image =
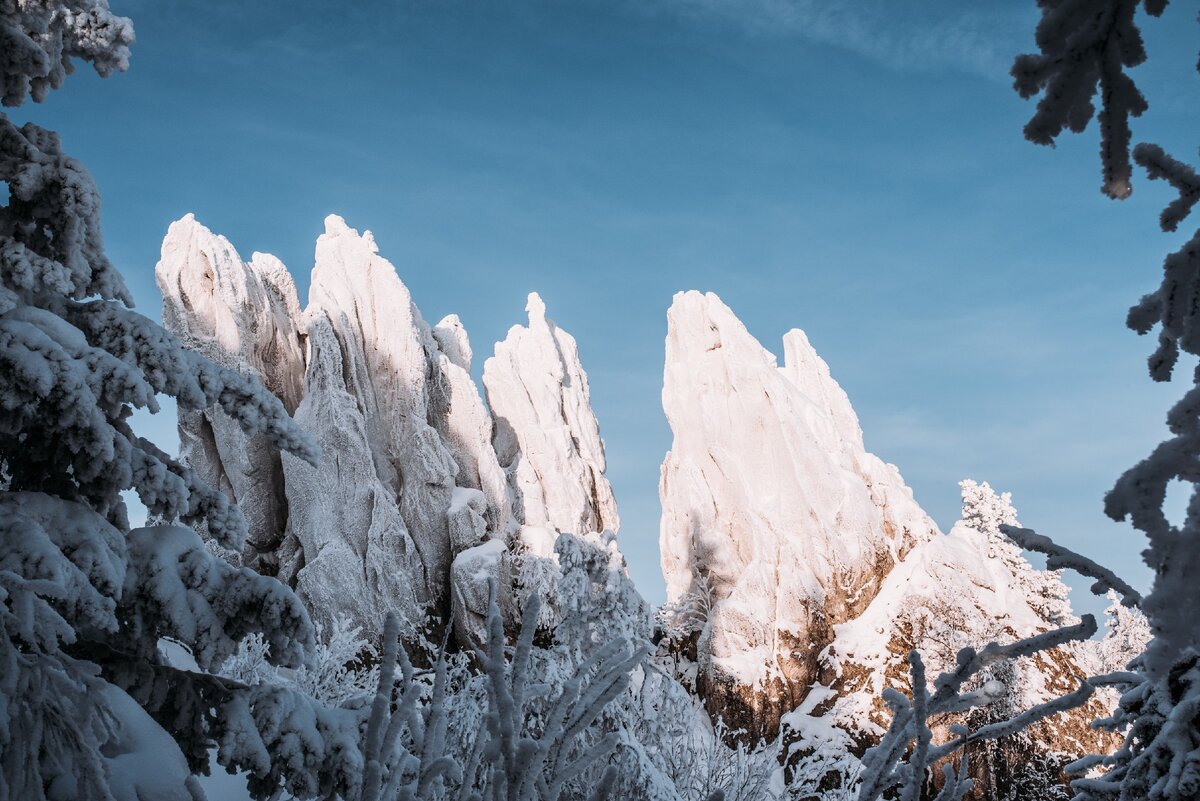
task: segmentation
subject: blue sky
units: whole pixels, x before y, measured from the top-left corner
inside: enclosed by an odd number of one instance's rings
[[[804,328],[856,406],[869,448],[898,465],[920,502],[945,529],[958,518],[958,480],[969,476],[1012,491],[1023,521],[1145,583],[1137,537],[1101,515],[1102,496],[1119,473],[1164,437],[1163,414],[1184,387],[1151,385],[1143,365],[1152,343],[1122,328],[1127,306],[1157,284],[1163,256],[1182,240],[1159,233],[1154,220],[1169,194],[1141,180],[1124,204],[1102,199],[1094,129],[1048,150],[1024,142],[1019,131],[1033,108],[1014,95],[1005,76],[1010,56],[1033,46],[1034,2],[728,0],[400,0],[393,2],[162,2],[111,0],[115,11],[133,16],[138,35],[131,72],[105,81],[81,73],[45,103],[16,113],[61,132],[66,149],[90,167],[103,191],[107,244],[145,312],[159,312],[152,272],[167,224],[189,211],[242,250],[274,252],[293,270],[304,296],[315,241],[329,212],[373,233],[429,320],[458,312],[470,333],[479,364],[512,323],[522,322],[525,294],[540,291],[553,318],[578,338],[622,511],[621,542],[638,586],[655,603],[664,595],[657,557],[658,467],[671,441],[660,403],[665,312],[674,292],[692,288],[717,292],[769,348],[791,327]],[[1187,158],[1198,144],[1192,12],[1173,7],[1147,30],[1152,61],[1138,72],[1152,107],[1135,132]],[[1075,593],[1085,611],[1103,608]],[[152,430],[173,437],[166,420]]]

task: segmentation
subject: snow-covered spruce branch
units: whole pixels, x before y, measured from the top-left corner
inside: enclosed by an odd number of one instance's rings
[[[128,67],[129,47],[133,40],[133,28],[129,19],[112,15],[105,0],[26,0],[9,6],[0,19],[0,49],[5,55],[0,78],[0,101],[6,106],[20,106],[30,95],[37,102],[42,101],[51,89],[57,89],[73,69],[72,59],[77,58],[92,64],[98,74],[105,76]]]
[[[1079,801],[1190,801],[1200,795],[1200,671],[1196,668],[1200,642],[1200,588],[1194,578],[1200,570],[1200,486],[1200,371],[1193,373],[1193,385],[1167,415],[1171,437],[1121,476],[1105,499],[1105,513],[1115,520],[1128,520],[1148,538],[1142,557],[1156,578],[1140,605],[1154,636],[1141,656],[1132,661],[1134,676],[1120,676],[1115,685],[1127,687],[1114,714],[1094,725],[1124,735],[1124,744],[1113,753],[1080,760],[1070,767],[1075,773],[1102,768],[1103,774],[1073,780]],[[1040,2],[1044,16],[1037,35],[1044,57],[1058,58],[1058,65],[1045,64],[1046,74],[1081,75],[1086,94],[1036,75],[1037,57],[1018,57],[1013,71],[1018,91],[1027,96],[1048,89],[1025,135],[1036,143],[1049,141],[1039,129],[1049,108],[1073,130],[1081,130],[1092,114],[1090,103],[1096,76],[1124,69],[1145,58],[1132,16],[1138,4],[1129,0],[1093,0],[1082,2]],[[1200,231],[1164,260],[1162,283],[1130,309],[1126,325],[1143,336],[1159,327],[1157,346],[1148,358],[1150,377],[1159,382],[1170,380],[1181,353],[1200,354],[1200,238]],[[1112,91],[1101,91],[1102,155],[1106,192],[1117,197],[1129,191],[1118,183],[1129,167],[1127,120],[1131,110],[1146,105],[1127,78],[1106,83]],[[1132,155],[1152,180],[1166,180],[1179,194],[1161,213],[1158,224],[1165,231],[1175,231],[1200,200],[1200,181],[1195,170],[1151,144],[1139,144]],[[1177,479],[1194,485],[1183,526],[1173,526],[1163,511],[1168,485]],[[1089,54],[1084,48],[1097,41],[1098,32],[1123,30],[1115,44]],[[1146,0],[1145,9],[1152,14],[1162,13],[1166,0]],[[1106,120],[1127,121],[1115,139]],[[1106,60],[1102,65],[1094,57],[1102,53]]]
[[[194,531],[170,525],[131,530],[121,492],[132,489],[162,519],[203,525],[226,544],[237,544],[245,534],[245,520],[223,495],[133,431],[128,422],[134,409],[158,410],[157,393],[173,396],[183,409],[219,405],[247,431],[263,433],[275,446],[312,461],[318,453],[273,395],[258,383],[187,351],[155,322],[132,311],[130,293],[102,246],[99,192],[86,168],[63,152],[57,135],[32,123],[19,126],[0,113],[0,180],[8,190],[0,218],[0,720],[0,798],[183,799],[196,796],[191,772],[207,770],[209,750],[219,743],[224,764],[252,772],[251,791],[265,797],[283,788],[302,797],[326,796],[356,770],[338,768],[338,754],[357,754],[356,737],[345,738],[346,716],[279,688],[251,687],[171,666],[158,654],[159,637],[173,637],[189,647],[203,671],[214,669],[247,634],[261,633],[274,662],[293,666],[308,657],[314,640],[307,615],[292,591],[271,578],[233,568],[211,555]],[[133,31],[129,20],[112,15],[105,0],[23,0],[0,3],[0,89],[5,106],[43,100],[82,59],[103,75],[126,68]],[[152,753],[155,771],[129,769]]]
[[[1200,178],[1192,167],[1169,156],[1158,145],[1147,143],[1139,143],[1132,151],[1134,160],[1147,171],[1148,177],[1152,180],[1165,180],[1178,191],[1179,197],[1168,205],[1160,215],[1160,227],[1165,232],[1174,232],[1200,199]]]
[[[1085,615],[1079,624],[1046,632],[1005,645],[990,643],[979,652],[967,647],[958,653],[956,670],[938,675],[931,695],[928,690],[923,662],[917,650],[910,653],[911,697],[891,688],[884,691],[884,699],[893,712],[892,722],[879,744],[868,750],[862,760],[864,767],[858,801],[875,801],[894,788],[900,788],[900,801],[920,801],[930,766],[945,759],[970,742],[1007,736],[1051,715],[1082,705],[1089,699],[1094,689],[1087,681],[1075,692],[1036,706],[1008,720],[990,724],[971,732],[960,726],[951,727],[955,738],[944,744],[932,747],[932,731],[927,721],[933,717],[967,710],[991,703],[1002,695],[1005,689],[1000,682],[988,681],[978,690],[962,692],[963,685],[992,663],[1025,657],[1074,641],[1085,641],[1097,631],[1094,618]],[[971,788],[964,759],[957,774],[949,764],[943,767],[945,782],[937,797],[941,801],[959,801]],[[902,758],[912,748],[912,755],[907,762]]]
[[[1111,590],[1118,592],[1127,606],[1138,606],[1141,601],[1141,595],[1126,582],[1109,569],[1084,556],[1056,543],[1048,537],[1041,535],[1030,529],[1009,525],[1001,525],[1001,531],[1024,549],[1042,554],[1047,557],[1046,567],[1050,570],[1069,569],[1095,581],[1090,588],[1092,594],[1101,595]]]
[[[1152,16],[1162,15],[1168,0],[1093,0],[1089,2],[1064,2],[1060,0],[1038,0],[1043,14],[1035,32],[1039,53],[1017,56],[1011,70],[1015,90],[1026,99],[1042,93],[1035,113],[1023,129],[1027,140],[1050,146],[1065,129],[1081,133],[1096,112],[1093,100],[1098,93],[1102,101],[1099,116],[1103,179],[1102,192],[1116,199],[1130,195],[1132,170],[1129,155],[1131,135],[1129,118],[1141,116],[1148,108],[1148,103],[1126,70],[1145,62],[1146,54],[1140,30],[1134,20],[1139,4]]]

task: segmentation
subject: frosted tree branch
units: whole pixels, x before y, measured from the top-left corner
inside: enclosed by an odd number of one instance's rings
[[[1002,525],[1000,530],[1022,548],[1046,555],[1048,569],[1070,569],[1084,576],[1096,580],[1090,588],[1092,594],[1101,595],[1112,589],[1121,594],[1124,604],[1128,606],[1137,606],[1141,601],[1141,595],[1126,582],[1110,570],[1088,558],[1056,543],[1052,540],[1030,529],[1008,525]]]
[[[1097,631],[1094,618],[1085,615],[1079,624],[1046,632],[1005,645],[993,642],[978,652],[970,648],[960,650],[955,671],[940,674],[934,681],[934,692],[929,694],[925,681],[924,663],[917,651],[909,654],[911,697],[891,688],[884,691],[884,699],[893,712],[892,722],[879,744],[868,750],[862,760],[864,769],[858,797],[859,801],[876,801],[894,788],[900,788],[899,801],[920,801],[930,767],[973,741],[1006,736],[1042,719],[1085,703],[1095,689],[1087,682],[1073,693],[1036,706],[1005,721],[994,723],[971,732],[960,726],[952,727],[955,739],[931,748],[932,732],[927,720],[946,713],[960,712],[991,703],[1002,695],[1005,688],[999,681],[987,681],[977,690],[964,692],[962,688],[985,667],[998,661],[1028,656],[1074,641],[1084,641]],[[945,784],[937,797],[946,801],[959,801],[971,789],[971,781],[966,776],[964,759],[957,775],[949,764],[944,766]],[[911,746],[913,756],[906,762],[902,759]]]
[[[1147,101],[1125,70],[1145,62],[1146,54],[1140,30],[1135,23],[1135,12],[1140,4],[1154,17],[1163,13],[1166,0],[1100,0],[1086,3],[1075,0],[1038,0],[1043,15],[1035,33],[1040,53],[1017,56],[1011,70],[1015,90],[1025,99],[1042,93],[1035,113],[1023,130],[1028,141],[1050,146],[1063,131],[1082,132],[1095,114],[1094,97],[1100,96],[1099,120],[1101,137],[1102,192],[1119,200],[1131,194],[1130,117],[1138,117],[1148,109]]]

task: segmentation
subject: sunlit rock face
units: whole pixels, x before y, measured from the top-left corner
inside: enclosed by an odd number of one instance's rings
[[[575,339],[547,318],[545,305],[536,293],[530,295],[527,304],[528,326],[513,326],[484,366],[483,381],[495,422],[494,449],[508,476],[518,522],[524,525],[550,528],[560,532],[618,531],[619,523],[615,498],[604,474],[606,463],[599,427],[591,407],[587,376],[580,362]]]
[[[380,256],[370,232],[360,234],[332,215],[318,241],[307,308],[301,309],[292,277],[277,259],[259,254],[244,264],[228,241],[211,233],[190,215],[171,226],[157,270],[167,328],[215,360],[262,379],[319,445],[323,457],[316,467],[277,452],[259,438],[246,438],[235,424],[216,411],[185,415],[180,422],[186,463],[232,496],[248,516],[251,534],[242,562],[291,583],[319,621],[344,613],[376,635],[389,611],[397,612],[411,632],[452,616],[462,641],[478,641],[491,581],[509,582],[510,559],[545,562],[540,568],[553,590],[560,568],[553,541],[563,531],[582,534],[618,528],[616,504],[606,478],[603,447],[574,339],[548,320],[539,297],[530,296],[529,327],[515,326],[485,368],[491,411],[471,377],[472,347],[462,322],[452,314],[433,327],[426,323],[393,266]],[[546,548],[531,550],[521,529],[546,532]],[[546,610],[561,608],[556,599],[547,598]]]
[[[258,375],[293,413],[303,397],[304,357],[295,284],[284,266],[272,256],[257,253],[245,264],[230,243],[198,223],[191,214],[171,225],[163,242],[156,278],[164,299],[163,322],[184,344],[217,362],[242,372]],[[242,556],[245,563],[273,576],[281,570],[278,557],[289,518],[280,455],[261,436],[247,437],[236,423],[218,408],[202,411],[180,411],[181,457],[211,485],[220,488],[236,502],[248,520],[250,534]]]
[[[669,604],[695,603],[700,592],[707,619],[697,635],[698,687],[712,713],[752,733],[774,734],[782,714],[798,706],[819,673],[818,653],[834,638],[834,626],[857,616],[870,604],[891,568],[916,545],[938,534],[935,525],[917,505],[896,469],[864,450],[858,421],[846,397],[801,331],[791,331],[784,339],[784,365],[758,343],[716,295],[690,292],[677,294],[668,314],[663,404],[675,438],[661,470],[661,552]]]

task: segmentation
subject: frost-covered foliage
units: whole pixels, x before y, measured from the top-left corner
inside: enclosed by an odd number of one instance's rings
[[[1106,610],[1107,632],[1104,638],[1097,643],[1097,652],[1100,670],[1105,673],[1113,673],[1129,669],[1131,665],[1144,651],[1153,636],[1147,619],[1138,607],[1131,607],[1123,604],[1115,591],[1109,590],[1107,594],[1110,604]]]
[[[1035,114],[1024,128],[1025,137],[1036,143],[1050,145],[1066,129],[1081,133],[1095,114],[1094,98],[1099,93],[1102,101],[1099,117],[1103,174],[1102,192],[1114,198],[1125,198],[1131,193],[1131,168],[1129,156],[1131,137],[1129,117],[1138,117],[1148,109],[1147,101],[1125,70],[1145,62],[1146,54],[1141,34],[1134,19],[1139,6],[1155,17],[1162,14],[1168,0],[1090,0],[1081,3],[1068,0],[1038,0],[1043,14],[1035,35],[1041,53],[1018,56],[1012,69],[1015,88],[1025,99],[1043,93]]]
[[[472,753],[464,770],[466,787],[480,787],[477,798],[493,801],[556,801],[576,778],[615,748],[618,737],[614,733],[585,748],[580,748],[580,736],[599,716],[605,706],[628,688],[630,672],[645,659],[646,649],[621,638],[612,639],[583,661],[552,703],[539,713],[537,731],[526,728],[527,704],[537,683],[531,667],[533,640],[538,612],[536,596],[526,605],[521,633],[514,647],[511,661],[507,660],[500,608],[493,603],[487,650],[477,653],[489,682],[489,707],[485,720],[486,734]],[[603,773],[590,797],[603,798],[616,779],[616,771],[610,768]]]
[[[950,740],[934,745],[931,718],[969,710],[993,703],[1004,696],[1006,687],[995,678],[982,682],[976,690],[964,691],[968,682],[991,664],[1022,658],[1074,641],[1084,641],[1096,631],[1095,620],[1086,615],[1081,623],[1030,637],[1005,646],[993,642],[979,652],[967,647],[958,654],[956,670],[939,675],[929,693],[923,660],[917,650],[909,653],[912,697],[890,688],[884,691],[884,699],[893,711],[893,720],[881,741],[864,755],[859,801],[872,801],[895,791],[901,801],[921,801],[932,778],[931,770],[940,763],[944,779],[935,801],[959,801],[969,793],[973,784],[965,757],[960,757],[957,768],[948,760],[971,743],[1009,736],[1043,719],[1087,702],[1095,688],[1086,681],[1074,692],[973,730],[959,724],[950,726]]]
[[[721,720],[710,728],[705,721],[684,718],[690,725],[658,741],[653,758],[662,765],[663,776],[668,777],[680,797],[702,801],[719,792],[725,801],[756,801],[772,796],[771,780],[779,770],[778,749],[765,742],[749,743],[738,741]]]
[[[73,58],[90,63],[99,75],[105,76],[128,67],[129,47],[133,40],[133,28],[130,20],[111,14],[106,0],[5,0],[0,6],[0,52],[4,53],[2,102],[4,106],[19,106],[30,96],[36,103],[44,100],[50,90],[59,88],[74,68]]]
[[[378,650],[363,635],[363,630],[343,615],[335,615],[329,630],[321,623],[316,623],[316,645],[309,661],[296,668],[281,667],[271,661],[270,646],[261,633],[256,632],[242,640],[236,653],[224,662],[219,671],[222,675],[245,684],[271,683],[293,689],[327,705],[340,706],[353,699],[369,697],[378,685]]]
[[[1100,769],[1100,774],[1074,780],[1080,801],[1107,799],[1169,801],[1196,798],[1200,791],[1200,696],[1197,667],[1200,650],[1200,585],[1195,580],[1200,564],[1200,476],[1195,467],[1200,450],[1200,373],[1193,373],[1193,385],[1167,415],[1171,438],[1122,475],[1105,499],[1105,512],[1115,520],[1128,520],[1148,538],[1143,556],[1155,579],[1144,599],[1113,573],[1031,531],[1014,528],[1005,531],[1025,547],[1045,552],[1051,567],[1071,567],[1096,580],[1093,591],[1117,590],[1125,607],[1141,607],[1153,636],[1144,652],[1133,661],[1133,671],[1113,674],[1112,684],[1125,690],[1115,715],[1096,724],[1124,734],[1125,744],[1112,755],[1083,760],[1072,767],[1079,772]],[[1087,0],[1083,2],[1043,1],[1037,39],[1041,54],[1020,56],[1012,68],[1016,88],[1025,98],[1045,90],[1025,135],[1035,142],[1048,144],[1065,128],[1081,132],[1095,111],[1094,99],[1099,93],[1103,190],[1117,199],[1130,194],[1131,156],[1155,180],[1165,180],[1179,195],[1163,212],[1158,223],[1164,231],[1175,231],[1200,198],[1200,176],[1153,144],[1141,143],[1131,149],[1129,118],[1145,111],[1149,105],[1125,71],[1147,58],[1135,15],[1141,6],[1152,17],[1164,14],[1167,0]],[[1165,260],[1162,284],[1131,308],[1126,324],[1141,335],[1158,328],[1158,346],[1148,359],[1151,379],[1168,382],[1181,354],[1200,355],[1200,232]],[[1174,527],[1162,511],[1168,485],[1175,478],[1194,485],[1184,524]]]
[[[686,592],[676,601],[665,604],[656,614],[656,622],[663,634],[668,640],[681,641],[698,634],[703,630],[712,613],[715,599],[712,583],[707,574],[696,575]]]
[[[590,732],[608,705],[627,690],[631,672],[643,661],[646,651],[618,637],[598,649],[553,690],[542,682],[533,642],[537,629],[538,601],[535,595],[525,607],[520,634],[511,649],[505,642],[502,613],[493,596],[487,622],[487,644],[475,652],[486,694],[481,716],[468,730],[453,708],[480,702],[463,684],[461,670],[457,679],[452,677],[444,646],[431,671],[433,682],[421,681],[399,644],[397,619],[389,615],[377,690],[366,722],[363,749],[365,769],[361,795],[347,796],[359,801],[556,801],[560,799],[606,798],[618,776],[610,765],[591,786],[579,782],[593,766],[611,758],[620,736],[614,731],[595,739]],[[401,670],[398,680],[393,677],[397,664]]]
[[[1025,559],[1019,546],[1002,531],[1002,525],[1018,526],[1017,513],[1011,502],[1011,493],[1007,492],[997,495],[987,482],[979,483],[969,479],[960,482],[963,503],[962,522],[986,536],[989,544],[989,557],[1001,560],[1022,588],[1031,606],[1049,626],[1060,626],[1078,622],[1071,610],[1069,599],[1069,588],[1061,581],[1061,571],[1036,569]]]
[[[132,489],[155,517],[170,523],[204,523],[222,545],[239,547],[246,523],[224,496],[132,430],[128,419],[135,408],[158,411],[157,394],[173,396],[181,408],[221,407],[236,423],[304,459],[315,459],[314,449],[292,424],[279,401],[257,383],[190,353],[153,321],[133,312],[122,278],[103,253],[97,189],[83,165],[63,153],[57,135],[31,123],[18,127],[0,114],[0,179],[8,188],[8,202],[0,211],[0,632],[0,797],[30,799],[188,798],[197,791],[187,772],[207,766],[209,746],[221,740],[239,745],[221,752],[224,763],[244,767],[247,742],[265,744],[254,758],[264,773],[277,767],[281,741],[270,739],[281,730],[277,699],[210,675],[180,670],[162,661],[158,639],[170,637],[189,646],[201,671],[215,669],[249,633],[260,632],[279,665],[300,665],[313,644],[308,615],[294,595],[279,583],[215,559],[192,529],[170,524],[130,530],[121,492]],[[0,76],[6,106],[43,98],[63,81],[75,58],[90,62],[102,76],[126,66],[133,32],[129,21],[111,14],[104,0],[0,1]],[[154,775],[129,770],[140,758],[127,750],[152,744],[162,751]],[[184,752],[160,749],[171,740],[128,700],[130,696],[173,736]]]

